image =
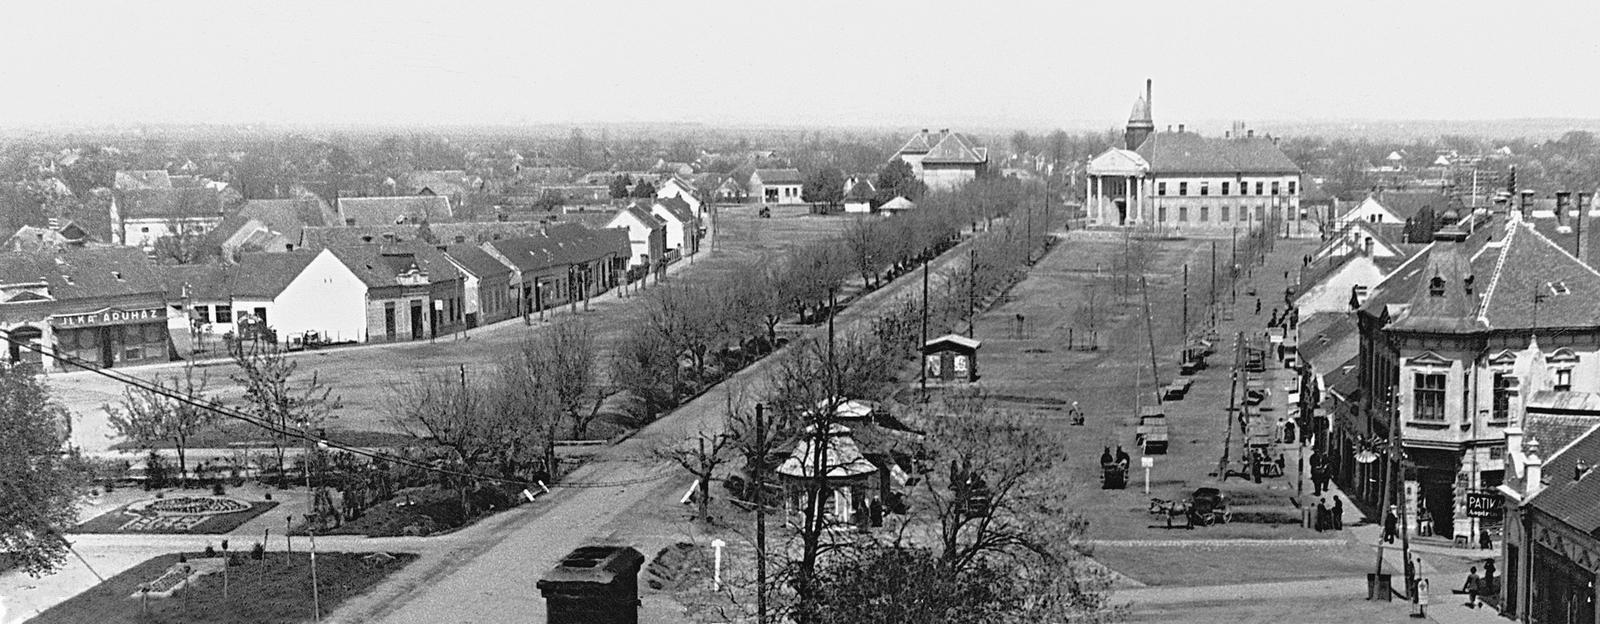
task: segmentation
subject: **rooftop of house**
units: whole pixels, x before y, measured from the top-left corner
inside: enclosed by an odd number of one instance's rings
[[[165,288],[153,264],[141,250],[128,247],[103,247],[69,248],[38,252],[16,252],[0,253],[0,283],[15,284],[45,282],[51,298],[58,300],[77,299],[158,293],[164,292]]]
[[[652,205],[652,209],[656,206],[661,206],[675,219],[683,224],[689,224],[697,222],[693,209],[686,201],[676,196],[671,197],[656,199]]]
[[[222,276],[233,296],[275,298],[296,279],[317,256],[317,252],[306,251],[284,252],[251,252],[239,254],[237,266],[224,272]]]
[[[328,248],[339,260],[370,288],[377,288],[399,285],[398,278],[414,268],[426,274],[429,283],[439,283],[460,279],[461,274],[437,248],[425,242],[413,240],[404,242],[337,246]]]
[[[628,215],[651,229],[657,229],[665,226],[665,223],[655,216],[651,214],[649,210],[636,204],[630,204],[630,205],[614,213],[612,219],[608,219],[609,222],[624,215]]]
[[[1541,449],[1546,456],[1542,470],[1544,487],[1525,503],[1586,534],[1600,538],[1600,506],[1594,502],[1600,500],[1600,455],[1600,423],[1591,426],[1570,443],[1557,448],[1540,438]]]
[[[849,187],[844,197],[846,201],[872,201],[876,196],[876,190],[872,182],[868,179],[864,177]]]
[[[763,185],[784,184],[803,184],[803,178],[798,169],[790,168],[782,168],[778,169],[758,169],[754,171]]]
[[[220,198],[215,190],[203,187],[173,187],[129,190],[118,192],[118,210],[123,219],[161,219],[221,217],[223,208]]]
[[[628,255],[630,245],[627,232],[621,229],[590,229],[577,224],[564,224],[550,228],[542,235],[506,239],[484,243],[483,249],[492,249],[515,265],[518,270],[526,272],[543,270],[547,268],[592,262],[610,255]]]
[[[132,171],[116,171],[113,188],[118,191],[165,189],[173,188],[173,184],[167,170],[136,170]]]
[[[1301,358],[1310,363],[1317,372],[1325,374],[1338,368],[1358,356],[1360,349],[1360,340],[1357,323],[1351,314],[1339,312],[1318,312],[1299,321],[1299,340],[1298,349]]]
[[[1361,309],[1361,313],[1375,317],[1389,314],[1389,329],[1448,333],[1496,330],[1517,330],[1600,325],[1600,275],[1524,222],[1514,219],[1506,224],[1484,227],[1464,241],[1435,241],[1379,283]],[[1491,242],[1499,231],[1505,234]]]
[[[1300,168],[1282,152],[1271,139],[1262,137],[1217,138],[1201,136],[1191,132],[1158,132],[1151,134],[1135,151],[1148,163],[1151,173],[1275,174],[1300,174]]]
[[[450,244],[445,251],[446,255],[453,259],[463,267],[471,275],[481,279],[511,274],[511,269],[474,243]]]
[[[912,135],[905,145],[896,152],[896,156],[904,154],[915,155],[928,153],[937,142],[937,136],[931,134],[927,129],[923,129]]]
[[[216,264],[169,265],[161,268],[160,273],[169,301],[181,301],[186,297],[195,301],[207,301],[228,300],[232,295],[232,284],[238,270],[236,265]]]
[[[404,197],[374,197],[338,198],[337,205],[338,223],[361,226],[386,225],[420,221],[445,222],[453,220],[453,212],[447,197],[439,196],[408,196]]]
[[[960,133],[948,132],[942,134],[933,148],[928,151],[921,161],[923,166],[943,164],[962,165],[980,165],[988,162],[987,152],[986,148],[978,147],[972,139]]]
[[[290,199],[250,200],[239,211],[239,215],[256,219],[275,232],[293,236],[297,236],[302,228],[310,226],[332,226],[341,224],[338,214],[325,202],[317,198]]]

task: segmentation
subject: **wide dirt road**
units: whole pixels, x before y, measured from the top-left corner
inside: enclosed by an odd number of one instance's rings
[[[700,432],[720,432],[730,390],[737,399],[751,400],[761,395],[767,375],[782,353],[748,368],[625,441],[605,450],[571,475],[552,495],[469,528],[461,546],[434,558],[425,557],[367,595],[350,602],[330,619],[339,622],[383,622],[432,624],[439,622],[543,622],[546,607],[533,583],[575,547],[595,543],[630,545],[649,556],[664,545],[681,538],[675,528],[649,519],[648,506],[673,506],[692,480],[674,465],[652,459],[651,450],[691,439]],[[852,331],[889,301],[919,294],[920,276],[914,272],[854,303],[835,320],[839,333]],[[963,245],[946,253],[934,265],[935,274],[966,262]],[[640,619],[649,622],[677,621],[675,607],[645,608]],[[825,336],[825,326],[808,330],[812,335]]]

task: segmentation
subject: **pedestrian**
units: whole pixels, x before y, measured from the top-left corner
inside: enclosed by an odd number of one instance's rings
[[[1332,526],[1334,530],[1343,530],[1342,517],[1343,509],[1342,500],[1336,494],[1331,511],[1331,516]]]
[[[1494,558],[1486,559],[1485,566],[1485,571],[1481,586],[1482,584],[1483,593],[1488,594],[1498,594],[1498,581],[1496,577],[1496,568]]]
[[[1466,605],[1470,608],[1478,608],[1478,595],[1480,588],[1480,579],[1477,573],[1477,566],[1471,567],[1466,578],[1462,590],[1468,596]]]
[[[1481,529],[1479,535],[1479,544],[1481,549],[1488,550],[1492,549],[1492,540],[1490,534],[1487,529]]]
[[[1321,532],[1329,528],[1328,518],[1329,510],[1326,503],[1326,498],[1319,500],[1316,512],[1314,527],[1317,532]]]
[[[1287,280],[1289,279],[1289,271],[1285,269],[1284,275],[1284,279]]]
[[[1255,307],[1254,314],[1259,315],[1261,308],[1261,302],[1259,297],[1256,297],[1255,302]]]
[[[1398,518],[1395,507],[1392,504],[1385,514],[1384,520],[1383,541],[1386,543],[1393,543],[1398,535]]]

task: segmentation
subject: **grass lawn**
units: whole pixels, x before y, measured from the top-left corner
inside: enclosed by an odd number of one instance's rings
[[[1220,323],[1221,341],[1207,368],[1192,376],[1193,384],[1185,399],[1164,403],[1171,434],[1169,452],[1154,457],[1149,494],[1145,494],[1134,439],[1137,406],[1156,402],[1151,376],[1151,341],[1163,385],[1177,377],[1183,341],[1184,266],[1188,265],[1188,323],[1193,334],[1208,323],[1212,240],[1198,239],[1159,241],[1142,291],[1136,274],[1125,289],[1111,268],[1125,251],[1121,238],[1075,233],[1049,253],[999,304],[980,316],[975,333],[983,343],[980,359],[984,377],[979,384],[999,406],[1035,417],[1040,428],[1057,428],[1067,434],[1066,478],[1079,486],[1067,494],[1073,507],[1089,519],[1088,539],[1319,538],[1319,534],[1298,526],[1294,454],[1286,457],[1288,477],[1265,479],[1259,484],[1236,478],[1221,482],[1214,476],[1227,430],[1232,338],[1235,332],[1260,333],[1265,327],[1271,300],[1258,318],[1252,312],[1254,299],[1243,296],[1248,287],[1241,283],[1234,320]],[[1166,530],[1165,521],[1147,513],[1151,497],[1183,500],[1198,487],[1219,487],[1228,497],[1236,519],[1231,524],[1187,530]],[[1256,269],[1251,283],[1262,293],[1283,292],[1283,271],[1298,268],[1301,258],[1317,241],[1281,241],[1265,267]],[[1126,490],[1101,490],[1098,458],[1103,448],[1120,446],[1135,457]],[[1075,400],[1087,416],[1085,426],[1068,426],[1067,411]],[[1218,240],[1218,267],[1227,266],[1229,239]],[[1143,321],[1145,291],[1153,321],[1148,329]],[[1088,350],[1091,321],[1099,349]],[[1239,433],[1235,428],[1233,457],[1238,458]],[[1218,296],[1224,304],[1230,294],[1224,289]]]
[[[229,570],[229,598],[223,599],[224,576],[220,573],[205,575],[170,598],[148,600],[149,616],[142,613],[139,600],[131,598],[141,584],[155,580],[177,561],[179,554],[168,554],[152,558],[28,620],[37,624],[126,623],[149,624],[172,623],[197,624],[242,622],[280,624],[314,621],[309,554],[270,552],[262,561],[244,560]],[[361,560],[369,553],[317,553],[317,592],[324,617],[349,598],[360,594],[417,558],[415,554],[394,554],[395,560],[380,566],[369,566]],[[202,556],[189,553],[190,559]]]
[[[135,515],[125,512],[126,506],[104,513],[74,527],[68,532],[75,533],[138,533],[161,534],[225,534],[275,507],[280,503],[273,501],[244,501],[250,504],[249,509],[233,513],[206,516],[196,524],[185,526],[189,523],[173,524],[163,523],[142,528],[121,529],[130,521],[135,519]]]
[[[1253,600],[1247,601],[1220,601],[1178,604],[1136,605],[1124,622],[1131,624],[1181,622],[1189,624],[1277,624],[1288,622],[1299,624],[1347,624],[1353,622],[1377,624],[1400,624],[1419,621],[1409,617],[1409,605],[1403,602],[1367,602],[1363,596],[1345,597],[1296,597],[1292,599]]]
[[[1202,541],[1178,547],[1096,545],[1092,556],[1107,567],[1148,585],[1197,586],[1270,582],[1359,576],[1371,571],[1376,561],[1372,548],[1358,545],[1300,545],[1292,544],[1257,546],[1205,545]]]

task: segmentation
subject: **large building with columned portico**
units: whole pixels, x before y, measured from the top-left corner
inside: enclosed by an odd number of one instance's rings
[[[1150,82],[1144,95],[1137,100],[1126,128],[1123,146],[1110,148],[1089,161],[1085,205],[1090,226],[1142,226],[1173,230],[1214,230],[1248,228],[1270,221],[1280,224],[1304,220],[1299,207],[1301,169],[1277,147],[1275,140],[1246,130],[1239,122],[1223,138],[1203,137],[1180,126],[1158,133],[1152,115]],[[1290,227],[1290,231],[1315,235],[1316,227]]]

